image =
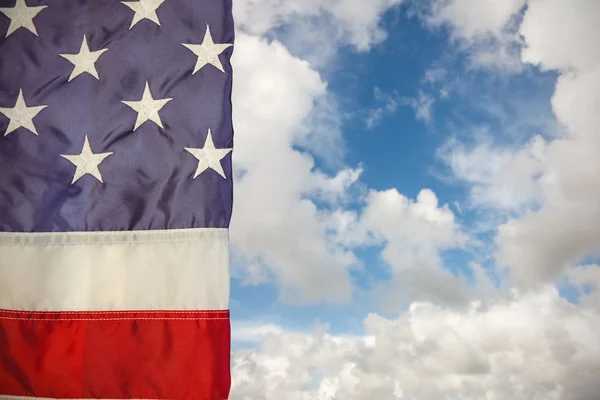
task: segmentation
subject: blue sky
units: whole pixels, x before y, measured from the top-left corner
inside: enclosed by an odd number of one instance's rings
[[[238,31],[233,63],[236,74],[234,93],[236,200],[231,228],[233,252],[231,305],[233,330],[233,398],[346,399],[380,398],[443,399],[589,399],[597,383],[588,379],[590,368],[600,368],[600,344],[592,328],[600,319],[600,268],[596,265],[600,242],[597,180],[600,168],[592,150],[599,146],[594,128],[600,102],[600,56],[589,40],[600,14],[597,3],[579,0],[568,6],[557,0],[434,0],[425,2],[380,0],[367,4],[353,0],[293,2],[239,0],[235,12]],[[515,361],[516,354],[540,360],[547,372]],[[575,352],[569,368],[551,348],[560,347]],[[507,348],[495,338],[498,332],[515,347]],[[550,29],[560,21],[564,36]],[[560,19],[565,12],[572,16],[567,22]]]
[[[409,198],[415,198],[424,187],[435,192],[441,204],[448,204],[455,212],[460,206],[460,221],[466,228],[477,219],[476,210],[469,209],[469,187],[456,181],[436,152],[454,135],[460,135],[463,141],[473,140],[468,130],[476,128],[500,130],[504,122],[501,118],[510,118],[510,104],[517,98],[524,102],[545,99],[546,104],[538,105],[551,114],[549,99],[553,90],[555,74],[546,74],[533,68],[521,75],[498,77],[495,71],[469,70],[464,55],[458,53],[448,56],[454,50],[447,29],[430,30],[418,19],[408,15],[408,8],[394,8],[382,15],[381,24],[389,37],[367,52],[359,52],[349,45],[340,48],[335,65],[327,65],[320,70],[340,110],[344,153],[343,159],[334,161],[316,154],[316,167],[331,172],[341,162],[351,166],[362,165],[361,183],[374,190],[395,188]],[[264,319],[295,329],[311,329],[316,320],[328,321],[332,332],[362,333],[362,318],[378,307],[371,293],[357,293],[352,302],[344,304],[289,305],[278,302],[278,287],[267,283],[256,286],[243,284],[243,280],[235,279],[232,291],[232,313],[241,319],[255,319],[261,313]],[[381,246],[361,250],[359,258],[366,268],[353,273],[357,289],[368,291],[374,281],[389,279],[389,270],[377,254]],[[456,274],[472,274],[465,266],[473,256],[467,248],[444,253],[447,268]],[[445,59],[452,57],[452,63],[444,65],[443,71],[448,80],[454,80],[457,87],[442,97],[443,82],[427,82],[427,76]],[[408,99],[418,99],[421,93],[433,102],[427,109],[432,117],[424,121],[409,104],[401,104]],[[481,97],[501,108],[506,116],[491,115],[485,108],[476,106]],[[524,133],[518,131],[513,139],[497,135],[495,139],[513,144],[523,140]],[[400,104],[392,111],[384,111],[391,98]],[[371,126],[368,119],[381,108],[381,116]],[[486,234],[483,252],[491,251],[490,235]],[[349,196],[350,204],[356,200]]]

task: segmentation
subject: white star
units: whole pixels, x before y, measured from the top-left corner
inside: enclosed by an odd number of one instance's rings
[[[129,29],[133,28],[137,23],[143,19],[148,19],[160,26],[160,22],[158,17],[156,13],[157,8],[161,6],[161,4],[166,0],[139,0],[141,1],[129,2],[121,2],[135,12],[134,16]]]
[[[226,177],[221,164],[222,159],[234,149],[228,148],[216,149],[213,142],[210,128],[203,148],[184,148],[190,153],[199,161],[197,169],[193,178],[194,179],[206,170],[210,168],[226,179]]]
[[[88,136],[86,135],[81,153],[77,155],[60,155],[76,166],[76,170],[71,184],[73,184],[82,177],[87,174],[92,175],[102,183],[103,181],[101,174],[98,168],[99,164],[107,157],[114,153],[111,152],[95,154],[93,153],[89,144]]]
[[[138,114],[135,126],[133,130],[134,131],[146,121],[150,120],[157,124],[159,127],[163,128],[162,122],[158,113],[164,106],[167,103],[173,99],[171,98],[160,99],[154,100],[151,94],[148,81],[146,83],[144,91],[141,101],[121,101],[130,107],[138,113]]]
[[[62,57],[66,59],[74,65],[74,67],[69,78],[69,82],[78,76],[84,73],[88,73],[98,80],[100,79],[97,71],[95,67],[95,63],[98,59],[107,49],[102,49],[95,51],[90,51],[87,41],[85,34],[78,54],[58,54]]]
[[[4,7],[0,8],[0,12],[7,16],[11,21],[5,37],[7,37],[18,29],[22,27],[27,29],[38,37],[38,34],[36,28],[33,22],[34,17],[47,6],[36,6],[28,7],[25,2],[25,0],[16,0],[16,3],[14,7]]]
[[[48,106],[46,105],[28,107],[24,100],[22,89],[21,88],[15,106],[11,108],[0,108],[0,113],[4,114],[10,121],[7,129],[4,135],[5,136],[19,128],[24,127],[36,135],[39,135],[33,122],[33,118],[42,110]]]
[[[192,75],[208,64],[212,65],[223,73],[225,72],[221,62],[219,59],[219,55],[225,50],[234,45],[227,43],[219,44],[215,44],[212,37],[208,24],[203,41],[200,45],[182,43],[181,44],[198,56],[196,65]]]

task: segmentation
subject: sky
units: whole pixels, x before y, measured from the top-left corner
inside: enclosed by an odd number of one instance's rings
[[[600,37],[600,2],[593,0],[235,0],[236,39],[233,53],[234,205],[231,229],[232,400],[460,400],[597,400],[600,386],[600,187],[600,53],[595,38]]]

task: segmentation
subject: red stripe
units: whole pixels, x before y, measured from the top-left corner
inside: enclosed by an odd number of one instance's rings
[[[193,399],[222,400],[228,398],[230,386],[230,327],[228,311],[187,311],[89,312],[17,312],[0,310],[0,395],[64,398],[96,398]]]

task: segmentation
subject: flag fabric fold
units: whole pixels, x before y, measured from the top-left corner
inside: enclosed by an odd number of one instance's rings
[[[228,230],[233,198],[231,158],[233,147],[231,108],[232,69],[230,62],[234,40],[231,0],[0,0],[0,398],[210,399],[228,399],[230,387],[229,258]]]

